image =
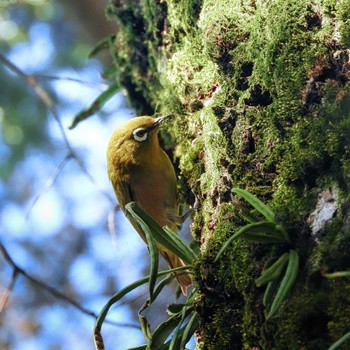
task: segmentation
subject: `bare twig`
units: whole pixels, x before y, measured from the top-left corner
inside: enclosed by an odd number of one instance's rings
[[[18,275],[18,270],[14,268],[10,282],[8,286],[4,291],[0,299],[0,315],[5,308],[10,295],[13,290],[19,274]]]
[[[13,268],[13,277],[9,287],[7,290],[10,290],[11,285],[14,285],[16,277],[20,274],[32,283],[38,286],[47,291],[55,297],[59,299],[68,303],[80,311],[84,314],[92,317],[97,319],[98,315],[92,311],[84,307],[61,292],[36,278],[17,265],[14,261],[1,241],[0,242],[0,252],[9,265]],[[139,326],[131,323],[120,323],[116,322],[108,321],[108,323],[121,327],[126,327],[139,329]]]
[[[62,81],[67,81],[85,85],[93,87],[93,88],[104,89],[108,88],[108,84],[102,83],[89,82],[78,78],[64,77],[55,76],[49,75],[36,74],[32,76],[37,80],[47,80],[51,81],[55,80]]]
[[[4,56],[1,53],[0,55],[0,61],[7,67],[15,73],[25,79],[27,79],[27,75],[15,65]]]
[[[117,234],[115,220],[116,213],[120,210],[120,206],[118,205],[116,205],[113,209],[112,208],[108,214],[108,228],[112,242],[113,247],[116,248],[117,243]]]
[[[83,173],[105,198],[109,200],[114,206],[115,204],[115,199],[107,192],[103,189],[100,185],[88,171],[85,167],[82,161],[78,158],[74,152],[73,151],[72,155],[75,160]]]
[[[55,182],[62,171],[66,164],[72,157],[73,156],[69,153],[68,153],[55,170],[55,171],[52,175],[46,182],[44,186],[40,192],[35,198],[29,208],[25,216],[26,220],[28,218],[32,211],[35,205],[42,195],[50,189]]]
[[[109,194],[102,190],[95,180],[85,167],[83,163],[76,154],[69,141],[62,123],[57,112],[53,101],[48,94],[40,85],[34,75],[29,75],[24,72],[17,66],[10,61],[4,56],[0,54],[0,61],[8,68],[16,74],[26,80],[26,81],[33,89],[41,101],[51,113],[57,123],[63,138],[63,140],[67,150],[67,154],[55,171],[55,172],[48,180],[40,194],[36,197],[33,204],[30,209],[31,210],[42,194],[50,188],[62,171],[69,159],[74,159],[84,174],[95,186],[111,203],[115,204],[115,201]],[[17,265],[9,254],[4,245],[0,241],[0,253],[5,259],[10,266],[12,266],[13,270],[12,278],[0,301],[0,311],[4,309],[11,292],[19,275],[23,276],[32,283],[47,291],[58,299],[65,301],[86,315],[96,318],[98,315],[91,311],[85,308],[77,302],[71,299],[63,293],[41,281],[33,276]],[[139,326],[131,323],[120,323],[108,321],[108,323],[118,326],[123,327],[139,328]]]

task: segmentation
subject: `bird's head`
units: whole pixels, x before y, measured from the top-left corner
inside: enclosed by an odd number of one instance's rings
[[[143,157],[150,156],[148,153],[153,151],[159,147],[158,136],[159,127],[165,119],[172,117],[174,115],[171,114],[156,118],[145,116],[138,117],[129,120],[116,129],[111,138],[108,147],[107,154],[108,162],[116,165],[129,163],[134,164],[141,162]]]

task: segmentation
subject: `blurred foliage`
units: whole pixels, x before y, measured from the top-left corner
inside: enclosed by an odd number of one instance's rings
[[[57,179],[52,177],[68,153],[64,138],[53,116],[24,78],[14,74],[0,61],[0,194],[1,198],[0,217],[0,240],[16,263],[29,274],[64,294],[70,299],[97,314],[108,296],[115,292],[122,281],[126,264],[113,247],[107,228],[107,214],[115,204],[93,183],[84,174],[76,159],[69,159]],[[62,89],[58,80],[47,79],[42,76],[83,76],[93,82],[95,70],[103,70],[96,60],[87,62],[86,58],[92,44],[81,40],[76,36],[78,23],[67,20],[67,10],[60,1],[33,0],[29,1],[0,1],[0,53],[26,73],[35,76],[38,82],[57,104],[56,108],[64,126],[67,135],[75,145],[74,149],[81,164],[93,172],[92,176],[101,178],[98,182],[109,191],[108,182],[99,174],[105,174],[104,160],[105,152],[99,141],[112,127],[94,119],[94,125],[69,135],[65,125],[74,113],[93,100],[92,95],[97,96],[101,91],[97,81],[94,93],[87,92],[87,87],[82,83]],[[13,281],[14,285],[4,310],[0,307],[0,349],[93,349],[92,333],[94,318],[82,313],[69,303],[58,299],[41,286],[31,283],[23,276],[12,279],[12,268],[0,254],[0,301],[4,300],[6,290]],[[126,325],[131,337],[121,328],[108,325],[105,330],[119,337],[120,344],[134,344],[140,331],[132,327],[135,323],[127,305],[121,306],[122,318],[114,312],[114,319]],[[141,266],[129,267],[129,274],[137,274]],[[46,192],[44,183],[54,180],[53,186]],[[123,234],[118,234],[118,243],[126,246]],[[135,293],[127,302],[138,303]],[[121,219],[117,213],[118,227],[123,225]],[[143,253],[134,252],[139,260]],[[74,101],[74,95],[79,96],[79,101]],[[98,165],[91,169],[92,162]],[[29,209],[37,198],[35,206]],[[121,273],[117,273],[117,265]]]
[[[1,165],[0,176],[7,181],[17,163],[24,160],[26,156],[26,150],[30,147],[38,149],[42,145],[46,145],[49,152],[50,148],[49,135],[47,135],[47,121],[46,108],[35,96],[28,85],[21,79],[15,78],[4,66],[0,64],[0,83],[2,87],[6,87],[6,93],[0,94],[0,111],[2,136],[4,143],[4,155],[1,159]],[[17,6],[9,1],[7,6],[0,7],[0,19],[2,28],[0,36],[0,50],[8,54],[16,54],[17,49],[26,43],[34,43],[33,28],[44,23],[46,30],[50,30],[50,37],[57,47],[67,47],[67,50],[72,46],[72,40],[64,39],[71,37],[67,28],[61,25],[62,15],[62,8],[58,3],[39,0]],[[33,69],[29,73],[43,72],[46,67],[47,61],[42,68],[39,62],[32,62]],[[59,56],[55,56],[52,62],[53,66],[61,64],[62,60]],[[72,58],[67,55],[71,59],[65,63],[71,65]],[[58,50],[55,52],[65,52],[66,50]]]
[[[0,61],[0,120],[1,124],[0,165],[0,240],[17,265],[29,275],[65,295],[67,299],[59,299],[42,286],[31,282],[20,274],[13,280],[13,270],[7,260],[0,253],[0,305],[8,287],[14,284],[4,309],[0,306],[0,349],[93,349],[92,337],[94,318],[78,310],[79,305],[87,311],[97,314],[109,297],[143,272],[149,259],[147,249],[119,212],[109,216],[116,221],[116,236],[112,240],[108,233],[107,218],[116,204],[107,178],[105,152],[107,141],[116,124],[133,115],[119,93],[108,102],[98,114],[71,131],[68,127],[77,112],[89,106],[102,92],[100,74],[104,69],[96,59],[86,60],[96,40],[96,32],[101,32],[103,18],[97,18],[97,13],[93,11],[90,20],[79,21],[80,13],[75,16],[70,13],[76,9],[69,1],[40,0],[10,1],[0,2],[0,53],[28,75],[32,75],[53,100],[62,125],[61,129],[51,112],[43,104],[25,78],[15,74]],[[140,343],[143,338],[138,323],[137,313],[147,289],[134,292],[111,312],[104,329],[106,344],[126,348]],[[167,287],[165,295],[147,312],[153,326],[166,318],[165,306],[174,294],[173,286]],[[63,80],[66,76],[75,78],[78,82]],[[93,38],[91,43],[83,40],[78,34],[86,38]],[[91,3],[84,0],[81,5],[85,8]],[[70,146],[74,151],[74,155],[70,154]],[[113,113],[113,118],[106,117]]]

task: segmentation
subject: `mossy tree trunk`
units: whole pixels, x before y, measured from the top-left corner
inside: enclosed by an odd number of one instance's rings
[[[116,79],[128,90],[130,99],[140,114],[153,112],[178,114],[172,127],[163,134],[168,146],[174,145],[174,158],[177,162],[183,196],[190,203],[193,199],[185,195],[190,188],[201,201],[201,209],[195,214],[192,234],[200,245],[200,259],[195,267],[195,278],[198,291],[197,308],[200,320],[198,332],[199,349],[324,349],[350,330],[350,284],[348,278],[326,279],[323,272],[350,270],[350,61],[350,0],[280,0],[272,1],[232,0],[214,0],[116,1],[110,3],[107,14],[120,25],[112,50],[116,68]],[[244,223],[237,209],[237,200],[230,191],[232,187],[245,188],[274,209],[278,221],[287,231],[293,242],[289,245],[265,245],[237,239],[216,264],[214,259],[222,244]],[[276,315],[267,322],[262,300],[265,287],[257,288],[254,282],[267,264],[292,248],[300,255],[300,268],[296,283]],[[348,342],[341,349],[350,348]]]

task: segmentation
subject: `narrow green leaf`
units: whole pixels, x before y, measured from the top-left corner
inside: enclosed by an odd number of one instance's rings
[[[169,317],[166,321],[159,325],[154,332],[153,337],[152,346],[152,350],[157,350],[161,349],[164,344],[166,340],[177,326],[179,321],[180,317],[179,315],[176,315]]]
[[[271,318],[275,314],[279,308],[281,304],[285,299],[287,294],[293,286],[297,276],[299,268],[299,257],[298,253],[294,250],[290,250],[287,268],[284,276],[278,289],[275,297],[273,301],[269,312],[267,316],[267,320]]]
[[[183,307],[183,310],[181,314],[180,314],[181,316],[171,340],[169,347],[169,350],[177,350],[176,346],[181,343],[182,335],[180,332],[181,326],[185,320],[185,319],[187,315],[186,311],[190,308],[188,307]],[[192,306],[191,309],[193,308]]]
[[[127,294],[138,287],[148,282],[151,277],[147,276],[143,278],[134,282],[113,295],[109,301],[105,305],[102,309],[95,323],[94,334],[100,334],[100,330],[110,308]],[[171,269],[159,272],[157,275],[159,277],[166,275],[170,273],[176,272],[188,269],[188,266],[185,266],[177,268]],[[96,344],[96,339],[95,342],[95,349],[99,349]]]
[[[167,313],[170,315],[175,315],[182,314],[183,311],[186,306],[186,304],[171,304],[167,306]]]
[[[278,235],[282,237],[283,237],[284,241],[287,243],[291,243],[290,238],[286,231],[285,231],[284,227],[278,224],[276,226],[276,232],[278,232]]]
[[[69,129],[72,129],[76,127],[78,123],[88,118],[99,111],[105,104],[108,100],[114,96],[119,90],[120,92],[120,86],[118,83],[114,83],[109,86],[107,90],[103,91],[93,102],[88,108],[81,111],[75,116],[70,126],[69,125]]]
[[[147,349],[147,345],[145,344],[137,347],[129,348],[126,350],[145,350]]]
[[[196,288],[192,289],[186,300],[186,304],[189,305],[193,305],[194,302],[196,298],[197,294],[197,290],[195,289]]]
[[[148,345],[150,345],[152,340],[152,335],[151,331],[150,326],[146,317],[140,314],[139,315],[139,319],[141,327],[141,330],[146,340]]]
[[[114,34],[103,38],[99,41],[97,43],[89,53],[88,56],[88,58],[90,58],[96,55],[101,51],[104,50],[109,49],[111,45],[115,39],[116,35]]]
[[[334,343],[330,346],[328,350],[334,350],[338,349],[338,347],[348,340],[350,339],[350,332],[347,333]]]
[[[324,274],[324,276],[331,279],[333,278],[346,277],[350,277],[350,271],[337,271],[339,272],[328,273]]]
[[[189,341],[198,327],[199,325],[198,320],[198,316],[196,312],[193,312],[193,313],[189,321],[185,327],[183,333],[181,343],[180,349],[184,349],[186,345]]]
[[[152,335],[151,331],[150,326],[146,317],[147,316],[142,315],[142,312],[149,307],[150,303],[150,299],[148,299],[141,307],[138,312],[139,322],[140,322],[141,330],[146,340],[148,348],[151,344],[152,340]]]
[[[277,234],[278,233],[272,234],[265,233],[253,232],[248,231],[243,234],[245,235],[241,237],[241,238],[246,240],[264,244],[278,244],[285,243],[285,238]]]
[[[283,240],[276,230],[276,224],[271,222],[264,221],[248,224],[241,228],[228,239],[219,251],[215,259],[216,262],[228,247],[234,239],[240,238],[239,237],[243,238],[247,238],[251,240],[255,237],[255,240],[258,240],[264,237],[266,242],[270,239],[275,243],[283,241]],[[258,235],[262,233],[266,233],[265,237]],[[267,237],[269,233],[271,237]]]
[[[197,256],[193,249],[179,236],[179,234],[173,231],[169,227],[164,227],[163,230],[166,234],[165,237],[161,231],[157,232],[158,242],[162,244],[162,245],[170,250],[174,249],[171,251],[181,258],[184,262],[191,265],[196,258],[197,260]],[[182,259],[180,255],[176,254],[176,250],[183,255]],[[161,234],[158,236],[159,232]]]
[[[187,327],[188,323],[187,323],[179,330],[178,337],[175,339],[174,350],[185,350],[185,347],[182,346],[182,340],[184,336],[184,333]],[[159,350],[169,350],[170,343],[174,339],[172,338],[166,342]],[[193,334],[198,325],[197,326],[195,329],[194,327],[192,334],[193,336]],[[191,334],[189,337],[190,340],[191,336]],[[187,331],[190,332],[191,330]]]
[[[268,312],[269,309],[269,305],[270,305],[272,301],[278,286],[280,280],[276,279],[270,282],[269,282],[266,288],[263,298],[263,304]]]
[[[159,253],[154,239],[151,230],[151,228],[146,224],[147,223],[138,216],[133,217],[137,222],[141,228],[145,235],[149,250],[151,259],[150,270],[149,291],[151,304],[154,300],[153,297],[154,289],[157,277],[158,268],[159,260]]]
[[[105,68],[103,72],[101,73],[101,77],[106,80],[110,80],[115,79],[116,75],[117,75],[118,69],[116,66],[112,66]]]
[[[257,287],[259,287],[272,281],[276,279],[280,276],[284,269],[287,263],[289,255],[289,253],[285,253],[273,264],[267,269],[266,269],[260,277],[255,280],[255,283]]]
[[[143,284],[147,283],[149,280],[149,276],[147,276],[129,285],[118,292],[112,296],[112,297],[106,304],[101,311],[96,321],[95,326],[95,330],[97,327],[97,329],[101,328],[102,324],[103,323],[108,312],[112,305],[116,303],[124,296],[130,292]]]
[[[144,221],[149,228],[151,233],[158,243],[171,251],[184,261],[186,263],[191,264],[194,259],[195,261],[196,256],[192,249],[184,242],[178,234],[165,227],[163,228],[153,219],[146,213],[134,202],[129,202],[125,207],[135,220],[139,221],[140,220]]]
[[[158,270],[159,254],[156,244],[152,236],[150,234],[148,238],[147,236],[148,245],[150,253],[151,258],[150,271],[149,290],[151,304],[155,299],[154,294],[155,283],[156,284]]]
[[[188,295],[185,303],[177,304],[175,303],[168,305],[167,309],[167,313],[170,315],[176,315],[181,314],[186,307],[192,307],[194,303],[197,293],[196,289],[192,289],[189,295]]]
[[[181,319],[180,315],[176,315],[169,317],[167,320],[157,327],[153,334],[152,343],[152,350],[158,350],[163,349],[164,344],[166,340],[177,326]],[[186,317],[193,311],[193,307],[189,308],[186,309],[185,316]]]
[[[170,306],[168,306],[168,310],[173,313],[174,316],[181,316],[181,319],[179,321],[171,340],[162,347],[162,350],[181,350],[185,349],[181,346],[184,336],[184,333],[186,329],[187,325],[181,328],[181,326],[184,322],[191,312],[194,312],[194,306],[193,306],[195,295],[196,297],[196,291],[193,289],[190,293],[187,299],[185,304],[173,304]],[[190,329],[187,329],[187,332],[190,332]]]
[[[183,273],[177,273],[176,275],[172,274],[168,276],[162,280],[155,286],[153,294],[153,300],[155,300],[165,286],[168,284],[170,280],[174,279],[178,276],[182,274]],[[190,270],[191,266],[189,265],[185,265],[187,266],[182,266],[178,268],[177,267],[177,271],[181,271],[182,269],[186,275],[189,268]],[[189,298],[188,296],[187,301]],[[169,271],[171,271],[170,269]],[[158,275],[159,277],[159,274]]]
[[[176,278],[176,276],[174,275],[169,275],[158,283],[155,287],[153,293],[153,300],[157,300],[156,299],[162,290],[172,279]],[[188,269],[188,266],[187,267]]]
[[[171,340],[164,344],[164,346],[160,349],[163,350],[186,350],[180,348],[181,343],[181,339],[183,331],[183,329],[181,329],[178,331],[178,335],[174,338],[174,335],[171,339]],[[172,347],[172,348],[169,347],[173,346]]]
[[[275,223],[275,215],[271,209],[265,204],[260,200],[252,194],[242,189],[236,188],[232,188],[232,192],[238,193],[237,194],[242,197],[249,203],[259,212],[270,222]]]

